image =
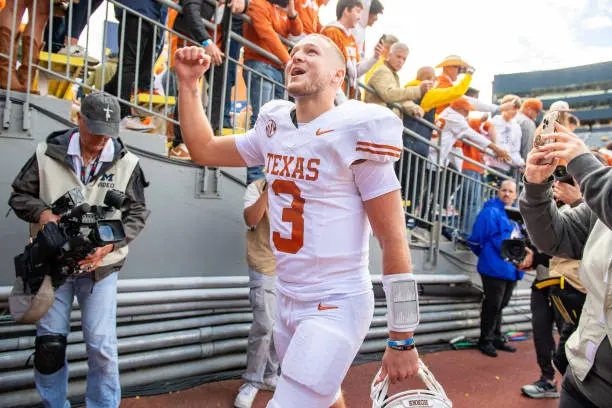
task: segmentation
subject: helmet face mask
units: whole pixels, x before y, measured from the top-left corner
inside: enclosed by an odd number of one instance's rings
[[[452,403],[446,395],[442,387],[422,361],[419,358],[419,377],[427,387],[427,389],[412,390],[408,390],[395,394],[391,396],[387,396],[389,383],[387,376],[377,384],[376,382],[381,374],[380,369],[372,382],[371,389],[372,408],[403,408],[418,407],[441,408],[452,408]]]

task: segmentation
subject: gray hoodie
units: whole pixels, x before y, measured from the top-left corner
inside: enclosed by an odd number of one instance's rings
[[[552,178],[543,184],[533,184],[525,181],[525,188],[519,202],[521,213],[525,220],[530,237],[538,250],[552,256],[558,256],[573,259],[583,259],[579,272],[581,280],[588,292],[578,328],[567,342],[566,350],[572,373],[582,383],[590,372],[594,373],[583,386],[592,385],[597,380],[598,384],[593,389],[606,393],[607,397],[612,396],[612,349],[610,345],[612,341],[612,279],[610,275],[612,267],[612,167],[606,167],[590,153],[585,153],[572,160],[567,167],[568,173],[574,177],[579,184],[585,203],[579,206],[563,212],[558,211],[553,199],[552,186]]]

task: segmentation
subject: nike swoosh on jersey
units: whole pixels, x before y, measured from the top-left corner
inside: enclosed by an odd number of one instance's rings
[[[322,305],[320,302],[318,305],[318,310],[321,311],[327,310],[338,309],[338,306],[326,305]]]
[[[316,130],[316,135],[319,136],[333,131],[333,129],[323,130],[321,130],[320,128]]]

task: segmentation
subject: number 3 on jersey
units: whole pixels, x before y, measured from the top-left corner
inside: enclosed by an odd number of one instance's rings
[[[273,231],[272,239],[276,249],[282,252],[295,254],[303,247],[304,222],[303,213],[305,200],[302,198],[300,190],[294,181],[277,179],[271,185],[273,190],[276,195],[285,194],[290,195],[294,198],[290,207],[283,208],[282,213],[282,221],[292,223],[291,238],[283,238],[278,231]]]

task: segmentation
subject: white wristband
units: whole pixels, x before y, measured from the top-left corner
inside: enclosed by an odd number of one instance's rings
[[[388,330],[398,332],[414,332],[419,323],[418,288],[413,274],[409,273],[399,274],[383,275],[382,280],[387,302],[387,308]]]

